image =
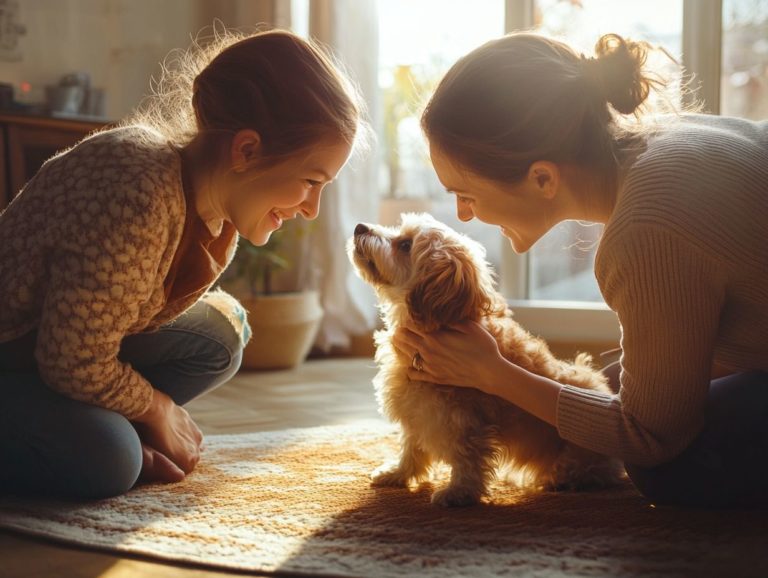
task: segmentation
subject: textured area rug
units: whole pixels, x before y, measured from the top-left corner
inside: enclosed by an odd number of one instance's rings
[[[712,512],[655,508],[636,494],[628,484],[613,490],[587,493],[526,493],[500,483],[495,487],[492,503],[460,510],[442,510],[429,505],[430,485],[408,490],[370,488],[369,471],[397,454],[396,431],[380,423],[368,422],[350,425],[231,436],[208,436],[204,457],[194,474],[180,484],[143,486],[120,498],[88,503],[76,503],[0,498],[0,526],[87,547],[215,567],[267,573],[374,577],[591,576],[768,576],[766,512],[730,511]]]

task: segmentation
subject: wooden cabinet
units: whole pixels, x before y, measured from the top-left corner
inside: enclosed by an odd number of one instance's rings
[[[104,127],[104,123],[45,117],[0,114],[0,189],[0,212],[5,207],[46,160],[58,151],[69,147],[94,130]]]

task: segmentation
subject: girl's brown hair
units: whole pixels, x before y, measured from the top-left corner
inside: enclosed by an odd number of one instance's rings
[[[161,77],[153,86],[153,93],[126,123],[150,126],[177,146],[183,146],[199,135],[213,138],[247,128],[260,133],[264,155],[259,162],[261,166],[273,164],[306,150],[326,139],[342,140],[353,145],[363,123],[364,105],[355,87],[328,54],[314,44],[288,31],[274,30],[247,35],[238,32],[217,30],[213,39],[205,44],[195,42],[189,50],[173,52],[164,63]]]
[[[461,166],[480,176],[503,183],[514,182],[525,176],[532,162],[543,160],[615,172],[617,143],[629,135],[620,129],[616,117],[637,112],[655,84],[663,84],[643,71],[649,49],[648,44],[626,40],[615,34],[604,35],[596,44],[596,58],[587,58],[561,42],[533,33],[516,33],[488,42],[457,61],[442,79],[423,112],[421,126],[428,140]]]

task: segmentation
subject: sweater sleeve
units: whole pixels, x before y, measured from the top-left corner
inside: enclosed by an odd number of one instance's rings
[[[702,428],[709,386],[714,347],[725,293],[722,270],[707,254],[681,236],[658,227],[638,225],[627,227],[601,258],[604,273],[601,285],[607,302],[617,313],[622,329],[621,389],[617,395],[600,394],[565,385],[558,399],[557,427],[563,438],[586,448],[642,466],[653,466],[670,460],[687,447]]]
[[[95,194],[78,210],[71,211],[57,227],[60,237],[52,242],[49,269],[49,286],[42,309],[35,354],[42,377],[51,388],[71,398],[113,410],[130,419],[142,414],[151,403],[153,388],[133,367],[117,359],[121,341],[138,318],[141,304],[149,299],[169,240],[169,213],[165,199],[151,180],[127,180],[117,176],[110,180],[109,194]],[[90,186],[98,186],[100,182],[94,179]]]

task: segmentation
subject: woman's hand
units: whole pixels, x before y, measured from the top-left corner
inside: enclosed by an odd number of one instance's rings
[[[425,333],[411,326],[398,329],[393,337],[393,345],[412,361],[417,352],[421,359],[412,365],[421,366],[421,371],[412,366],[408,371],[408,377],[413,380],[465,387],[472,387],[489,394],[498,396],[552,425],[556,426],[558,397],[563,386],[553,380],[530,372],[510,362],[503,357],[493,336],[477,322],[465,322],[434,333]]]
[[[202,433],[185,409],[175,404],[171,398],[158,390],[154,390],[152,403],[146,412],[133,420],[135,426],[144,446],[166,457],[185,474],[190,473],[198,463],[203,437]],[[158,459],[155,455],[149,456],[144,452],[145,459],[149,458]]]
[[[393,335],[393,345],[412,361],[417,352],[421,360],[421,371],[412,366],[408,372],[409,379],[466,387],[473,387],[488,393],[495,393],[503,374],[509,369],[510,364],[502,357],[494,337],[478,323],[469,321],[432,333],[425,333],[411,326],[401,327]]]

